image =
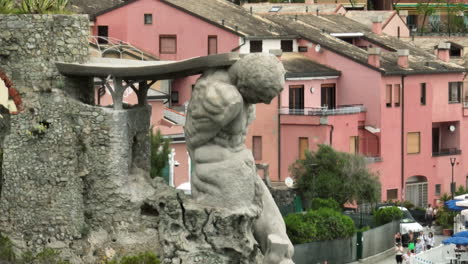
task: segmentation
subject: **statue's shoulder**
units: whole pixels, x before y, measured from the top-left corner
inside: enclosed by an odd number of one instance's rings
[[[206,87],[204,95],[204,100],[203,100],[205,108],[210,108],[206,110],[213,110],[213,112],[218,112],[223,109],[230,108],[236,105],[241,106],[243,101],[242,97],[237,88],[233,85],[225,82],[215,81]]]

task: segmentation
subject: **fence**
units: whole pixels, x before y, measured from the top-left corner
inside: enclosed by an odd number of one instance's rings
[[[313,264],[322,263],[326,261],[330,264],[342,264],[351,262],[356,260],[356,253],[357,251],[356,240],[357,242],[356,235],[351,238],[340,240],[324,241],[320,241],[297,245],[294,246],[295,253],[294,254],[293,260],[295,264]]]
[[[374,221],[373,219],[373,215],[364,213],[347,213],[344,215],[348,216],[354,221],[355,225],[357,228],[364,227],[368,226],[372,228],[375,227]]]
[[[393,235],[400,230],[400,225],[399,221],[393,221],[382,226],[363,232],[362,240],[363,247],[362,258],[364,258],[372,256],[387,250],[395,246],[394,241]]]
[[[324,241],[320,241],[297,245],[294,246],[295,251],[293,260],[297,264],[313,264],[322,263],[326,261],[330,264],[337,264],[353,262],[359,258],[357,257],[364,258],[369,257],[385,251],[394,247],[394,243],[393,234],[399,231],[399,221],[395,221],[362,233],[362,241],[359,243],[358,239],[359,235],[355,235],[351,238],[340,240]],[[358,246],[360,243],[363,246]]]
[[[455,245],[451,244],[453,245],[442,245],[437,247],[430,250],[424,251],[416,255],[411,257],[411,263],[414,264],[430,264],[447,263],[449,258],[450,257],[454,257],[454,251]]]

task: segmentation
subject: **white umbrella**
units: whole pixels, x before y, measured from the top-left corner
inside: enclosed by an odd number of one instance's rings
[[[468,200],[468,192],[467,194],[459,195],[454,197],[455,200]]]
[[[463,207],[468,207],[468,200],[464,200],[462,201],[458,201],[454,204],[456,204],[456,206]]]

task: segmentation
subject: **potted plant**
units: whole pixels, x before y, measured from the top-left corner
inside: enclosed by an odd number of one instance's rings
[[[444,206],[439,209],[436,215],[436,224],[442,227],[442,234],[445,236],[451,236],[453,233],[454,218],[456,214],[457,213],[449,210]]]

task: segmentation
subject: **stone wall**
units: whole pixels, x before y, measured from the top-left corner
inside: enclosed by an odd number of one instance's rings
[[[25,111],[18,115],[12,115],[10,124],[12,133],[6,136],[4,143],[2,191],[0,195],[0,232],[8,236],[21,251],[36,251],[46,247],[60,249],[63,256],[71,259],[75,263],[94,263],[95,252],[110,247],[129,252],[136,248],[156,250],[158,246],[156,222],[146,221],[141,213],[141,208],[146,197],[155,193],[148,175],[148,158],[149,107],[140,107],[119,111],[87,105],[65,96],[60,90],[47,93],[33,93],[24,99]]]
[[[7,74],[12,80],[21,94],[31,90],[44,90],[53,87],[65,88],[65,78],[59,74],[55,66],[54,62],[58,61],[67,62],[85,62],[88,56],[89,21],[87,16],[83,15],[0,15],[0,68],[4,69]],[[68,83],[67,88],[71,88]]]

